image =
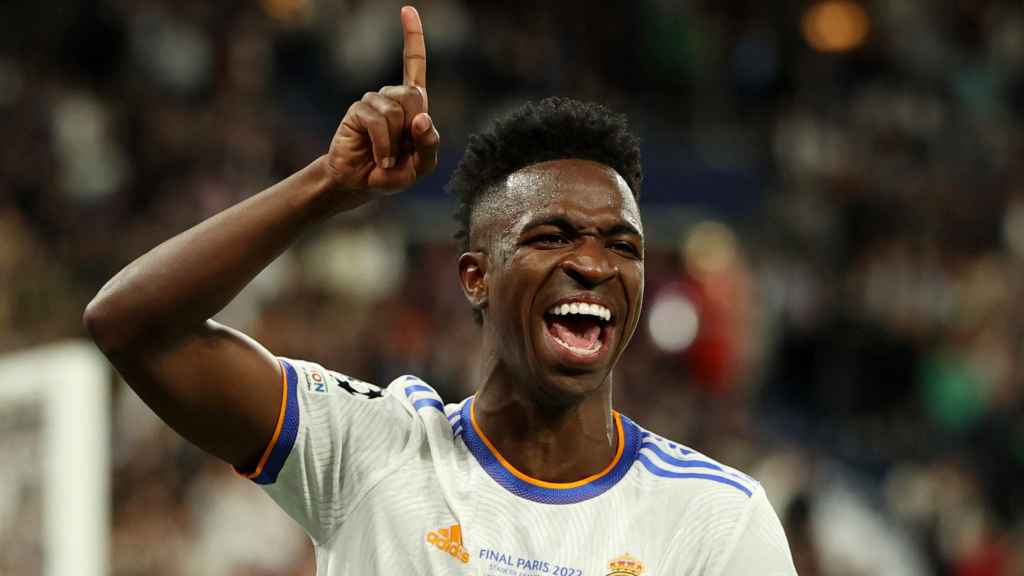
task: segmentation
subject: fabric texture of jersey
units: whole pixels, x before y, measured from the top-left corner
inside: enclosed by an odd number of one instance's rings
[[[759,483],[746,475],[644,429],[616,412],[617,454],[604,471],[574,483],[550,483],[527,477],[505,461],[475,423],[472,399],[445,406],[430,385],[413,376],[402,376],[383,389],[308,362],[281,359],[283,396],[277,429],[257,468],[248,475],[308,532],[315,545],[318,576],[381,574],[468,574],[493,576],[789,575],[796,574],[782,528]]]

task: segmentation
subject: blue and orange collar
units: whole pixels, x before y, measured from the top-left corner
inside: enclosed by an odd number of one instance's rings
[[[632,466],[639,452],[641,434],[637,425],[617,412],[613,412],[618,436],[617,452],[611,463],[601,472],[575,482],[565,483],[553,483],[533,478],[521,472],[504,459],[478,426],[473,409],[473,400],[472,396],[460,408],[464,442],[478,462],[491,478],[504,488],[518,496],[532,501],[549,504],[569,504],[581,502],[600,495],[614,486],[623,478]]]

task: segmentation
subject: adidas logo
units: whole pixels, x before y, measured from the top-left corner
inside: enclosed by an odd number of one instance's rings
[[[450,555],[465,564],[469,564],[469,553],[463,546],[461,528],[460,524],[455,524],[447,528],[441,528],[437,530],[428,532],[426,536],[427,542]]]

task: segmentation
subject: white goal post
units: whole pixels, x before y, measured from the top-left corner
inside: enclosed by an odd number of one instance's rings
[[[44,576],[103,576],[108,573],[108,552],[110,524],[110,368],[91,342],[72,341],[0,355],[0,462],[4,463],[0,472],[0,573],[16,564],[37,567]],[[25,558],[33,553],[40,558]]]

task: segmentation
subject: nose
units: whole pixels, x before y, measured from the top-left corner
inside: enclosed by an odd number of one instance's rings
[[[583,287],[588,288],[593,288],[613,278],[618,272],[617,268],[610,261],[603,242],[599,239],[592,237],[584,237],[578,247],[561,262],[561,268],[565,273]]]

